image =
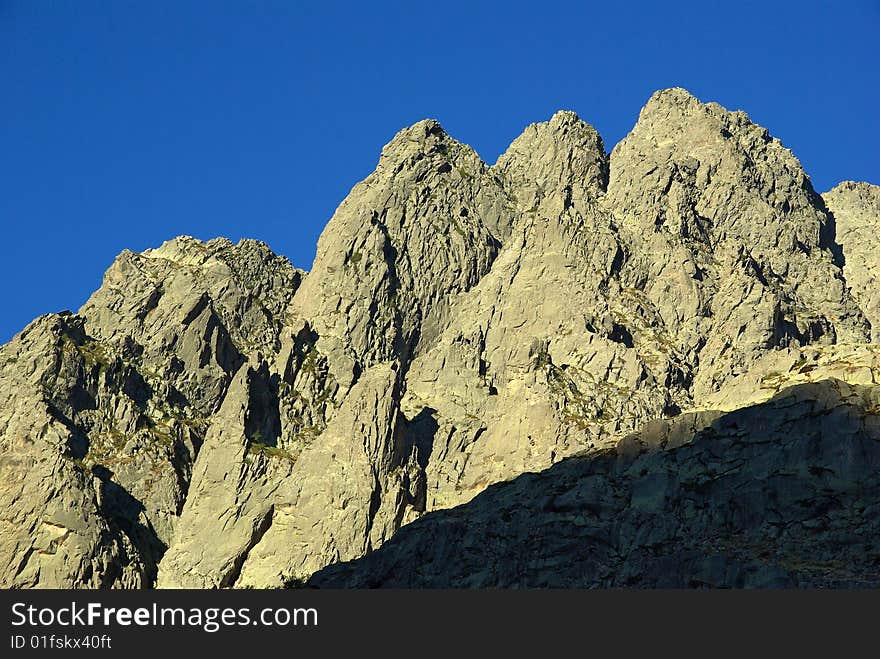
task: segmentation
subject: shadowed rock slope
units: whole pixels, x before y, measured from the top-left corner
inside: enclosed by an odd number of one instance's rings
[[[492,167],[430,119],[403,130],[383,148],[375,171],[352,189],[328,223],[308,275],[255,241],[175,239],[141,254],[122,252],[82,310],[40,317],[0,350],[0,581],[3,587],[277,587],[309,581],[315,585],[838,585],[874,583],[872,525],[847,536],[843,529],[875,509],[878,306],[880,187],[846,182],[820,197],[794,155],[746,116],[672,88],[652,95],[630,134],[608,154],[599,133],[570,111],[527,127]],[[853,558],[849,570],[795,565],[809,549]],[[550,492],[573,501],[558,511],[543,509]],[[450,557],[462,542],[474,548],[462,562]]]
[[[674,420],[653,423],[620,441],[617,447],[593,456],[570,458],[542,472],[520,476],[509,483],[496,485],[456,509],[431,513],[403,529],[379,550],[357,561],[329,566],[312,577],[309,586],[327,587],[879,587],[880,576],[880,388],[846,384],[834,379],[790,387],[765,403],[726,413],[707,411],[682,414]]]

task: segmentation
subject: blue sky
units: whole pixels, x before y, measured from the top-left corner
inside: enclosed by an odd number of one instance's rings
[[[649,95],[658,88],[683,85],[702,99],[745,110],[796,153],[821,192],[844,178],[880,183],[880,60],[876,43],[880,25],[880,3],[868,0],[836,3],[792,2],[477,2],[387,3],[175,1],[0,0],[0,282],[0,343],[41,313],[78,308],[100,283],[102,273],[121,249],[144,250],[178,234],[259,238],[303,268],[310,268],[318,235],[348,190],[374,168],[380,148],[402,127],[426,117],[436,117],[454,137],[473,146],[490,164],[530,122],[545,120],[558,108],[572,109],[601,132],[609,149],[628,132]]]

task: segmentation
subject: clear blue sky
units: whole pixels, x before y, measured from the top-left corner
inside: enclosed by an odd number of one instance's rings
[[[0,282],[0,341],[5,341],[40,313],[78,308],[101,281],[102,273],[121,249],[144,250],[178,234],[259,238],[303,268],[310,268],[319,232],[349,189],[374,168],[380,148],[400,128],[427,116],[437,118],[454,137],[473,146],[490,164],[528,123],[547,119],[557,108],[573,109],[600,131],[609,149],[628,132],[647,97],[658,88],[683,85],[702,99],[745,110],[795,152],[821,192],[844,178],[880,182],[880,48],[879,2],[597,2],[421,2],[391,3],[164,1],[0,0]]]

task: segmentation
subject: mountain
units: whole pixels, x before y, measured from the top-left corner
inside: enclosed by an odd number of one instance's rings
[[[383,149],[375,171],[351,190],[321,234],[312,271],[302,272],[260,242],[177,238],[141,254],[122,252],[80,312],[42,315],[0,350],[0,587],[242,587],[735,586],[880,586],[880,489],[880,295],[880,187],[846,181],[820,197],[792,152],[744,114],[701,102],[681,88],[654,93],[631,132],[609,154],[598,132],[570,111],[529,126],[491,167],[429,119],[402,130]]]

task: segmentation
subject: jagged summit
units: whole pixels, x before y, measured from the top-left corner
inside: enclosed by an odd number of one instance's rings
[[[679,87],[656,90],[648,99],[639,112],[638,121],[648,121],[651,117],[658,116],[674,120],[705,108],[703,103],[686,89]]]
[[[721,117],[725,117],[731,122],[744,125],[751,123],[747,113],[741,110],[730,110],[716,102],[704,102],[685,88],[679,87],[673,87],[658,90],[652,94],[640,112],[639,119],[652,115],[659,114],[673,119],[677,116],[701,113]]]
[[[880,186],[874,185],[864,181],[858,181],[846,180],[839,183],[823,195],[842,194],[853,194],[860,198],[864,203],[876,205],[878,196],[880,198]]]
[[[658,90],[651,94],[645,107],[660,104],[667,104],[683,106],[698,104],[701,102],[690,91],[682,87],[672,87]]]
[[[744,113],[729,111],[714,103],[703,104],[682,89],[672,89],[656,93],[646,105],[633,129],[612,151],[608,199],[624,220],[645,225],[664,226],[681,236],[715,245],[728,239],[740,241],[756,254],[770,249],[797,250],[830,249],[829,223],[806,174],[797,159],[762,127],[753,124]]]
[[[599,132],[568,110],[526,127],[491,168],[430,118],[402,130],[383,148],[375,171],[351,190],[322,232],[311,273],[303,273],[259,241],[200,240],[184,235],[142,253],[123,251],[108,269],[101,286],[78,312],[41,316],[0,350],[0,585],[11,587],[277,587],[312,580],[312,584],[551,585],[674,585],[875,584],[879,545],[860,519],[880,504],[876,481],[880,399],[880,187],[844,182],[819,198],[795,156],[749,118],[675,88],[653,93],[632,130],[608,155]],[[828,562],[840,537],[862,537],[843,573]]]
[[[580,117],[575,111],[561,109],[556,111],[550,120],[550,123],[558,125],[575,124],[581,121]]]
[[[539,202],[544,193],[560,190],[568,185],[577,185],[580,189],[596,194],[604,192],[608,176],[608,162],[602,138],[595,129],[570,111],[559,111],[548,121],[529,125],[498,159],[492,170],[499,170],[520,194],[520,204],[528,208]]]
[[[558,110],[549,120],[528,125],[497,160],[491,169],[509,177],[520,178],[531,176],[539,187],[555,187],[562,181],[576,181],[585,188],[601,194],[607,184],[607,158],[603,141],[597,131],[571,110]],[[428,118],[400,130],[382,150],[376,174],[390,169],[396,173],[415,167],[423,158],[432,161],[440,173],[452,173],[455,168],[460,172],[472,169],[482,171],[488,168],[474,149],[450,136],[436,119]],[[540,158],[540,163],[532,162],[535,157]],[[545,178],[549,177],[556,178],[552,183]],[[544,171],[532,171],[538,167]]]
[[[476,158],[484,168],[486,165],[471,147],[458,141],[448,133],[436,119],[428,118],[400,130],[381,151],[380,167],[389,163],[398,167],[409,159],[411,165],[413,157],[440,156],[451,163],[459,156],[469,160]],[[538,150],[551,147],[551,142],[568,143],[571,149],[583,148],[594,149],[597,143],[600,148],[604,148],[601,138],[595,130],[571,110],[559,110],[547,121],[530,124],[511,144],[505,153],[500,156],[495,166],[504,167],[505,162],[513,158],[513,153],[519,152],[526,154],[530,148]]]
[[[389,166],[397,168],[411,166],[421,158],[450,159],[461,156],[467,160],[479,160],[479,156],[469,147],[457,141],[446,132],[436,119],[424,119],[399,131],[382,149],[379,164],[379,170]]]

